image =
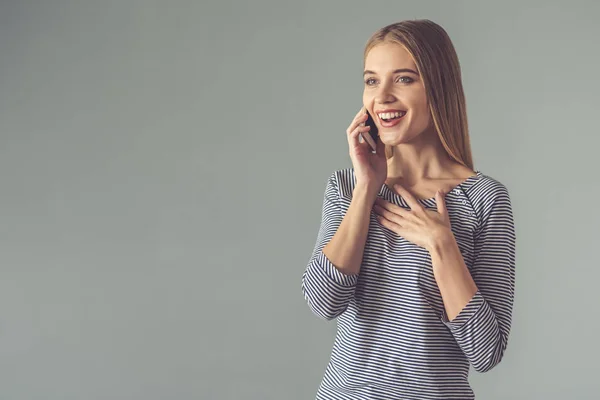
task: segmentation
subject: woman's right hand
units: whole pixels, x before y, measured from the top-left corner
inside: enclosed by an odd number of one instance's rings
[[[372,153],[372,149],[367,140],[373,143],[369,133],[370,127],[365,125],[368,116],[363,106],[346,131],[348,140],[350,157],[353,165],[357,185],[363,185],[370,188],[377,193],[387,178],[387,162],[385,154],[385,147],[379,138],[376,141],[376,153]],[[363,141],[358,140],[362,133]]]

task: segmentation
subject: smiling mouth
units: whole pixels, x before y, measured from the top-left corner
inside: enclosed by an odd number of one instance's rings
[[[406,111],[398,111],[394,112],[389,112],[377,113],[377,114],[381,121],[386,122],[391,122],[397,119],[399,119],[405,116],[406,115]]]
[[[379,120],[381,127],[386,128],[390,128],[395,126],[401,122],[406,115],[408,111],[395,111],[391,112],[376,113]]]

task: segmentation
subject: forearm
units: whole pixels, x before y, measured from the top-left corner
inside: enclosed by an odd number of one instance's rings
[[[478,289],[465,263],[459,248],[451,231],[449,231],[434,240],[429,249],[431,257],[434,275],[443,300],[444,305],[449,321],[453,320],[470,301]]]
[[[357,185],[354,190],[351,203],[336,233],[323,249],[323,253],[340,272],[349,275],[356,275],[359,273],[370,222],[370,215],[376,196],[376,192],[371,188],[361,185]]]
[[[482,194],[487,196],[481,210],[479,224],[474,233],[473,257],[468,269],[451,229],[432,235],[427,247],[431,255],[434,275],[444,302],[444,311],[440,318],[449,329],[458,344],[476,371],[486,373],[501,361],[507,346],[511,325],[515,278],[515,232],[510,201],[506,188],[500,186]]]
[[[486,372],[495,366],[501,359],[507,344],[507,335],[502,332],[498,323],[497,317],[480,292],[464,262],[462,255],[452,235],[436,242],[430,249],[435,278],[442,296],[446,313],[442,319],[452,332],[457,342],[477,372]]]

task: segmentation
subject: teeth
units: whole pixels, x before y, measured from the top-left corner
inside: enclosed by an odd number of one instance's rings
[[[402,116],[406,114],[406,112],[400,111],[402,112],[383,113],[379,113],[378,116],[382,119],[388,119],[397,118]]]

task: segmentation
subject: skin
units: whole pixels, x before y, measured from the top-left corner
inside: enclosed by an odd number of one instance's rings
[[[361,110],[347,130],[358,186],[372,193],[384,183],[405,199],[410,209],[399,207],[373,195],[373,208],[378,220],[383,226],[410,241],[430,251],[433,270],[449,319],[453,320],[469,302],[478,289],[466,266],[452,231],[445,201],[446,192],[476,172],[451,160],[444,149],[432,123],[424,86],[411,55],[400,45],[393,43],[382,43],[371,49],[365,60],[363,103],[374,119],[379,131],[380,139],[377,144],[373,144],[364,123],[366,116]],[[384,127],[376,116],[377,111],[384,109],[396,109],[408,111],[402,121],[394,127]],[[418,202],[417,198],[436,198],[437,210],[427,210]],[[394,147],[394,156],[386,161],[383,153],[383,144]],[[371,154],[369,144],[376,146],[377,154]],[[365,142],[357,139],[362,132]]]
[[[374,116],[379,132],[381,143],[394,148],[394,156],[387,161],[387,169],[386,184],[400,183],[407,187],[432,187],[436,182],[438,186],[454,186],[475,172],[455,162],[448,156],[435,130],[429,109],[424,83],[410,54],[400,45],[393,43],[382,43],[371,49],[365,60],[365,68],[363,98],[364,107]],[[375,116],[376,110],[391,109],[407,110],[407,114],[399,124],[391,128],[383,127]],[[400,69],[407,69],[415,72],[394,72]],[[436,190],[430,190],[430,195],[422,197],[432,197]]]

